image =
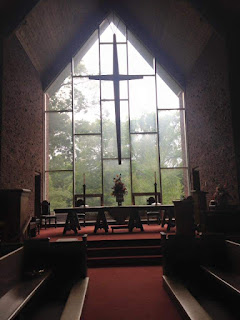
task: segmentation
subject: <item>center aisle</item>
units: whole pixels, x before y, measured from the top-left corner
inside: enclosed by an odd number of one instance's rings
[[[88,275],[90,280],[86,299],[81,320],[154,320],[183,320],[163,287],[162,280],[162,266],[138,266],[136,267],[122,267],[100,268],[88,268]]]

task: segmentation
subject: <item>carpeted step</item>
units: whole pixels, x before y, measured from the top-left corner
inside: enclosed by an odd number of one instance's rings
[[[87,263],[89,268],[94,267],[102,267],[121,266],[125,266],[156,265],[161,265],[162,263],[162,255],[146,255],[140,256],[126,256],[106,257],[89,257]]]
[[[88,248],[94,248],[113,247],[120,247],[139,246],[160,246],[161,244],[161,240],[160,238],[158,239],[125,239],[105,240],[97,241],[99,240],[89,241],[87,243]]]
[[[133,256],[144,255],[157,255],[161,254],[161,246],[131,246],[125,247],[127,246],[123,247],[110,247],[92,248],[88,248],[87,253],[88,257],[106,257],[115,256],[113,257],[120,256],[130,256],[135,255]]]
[[[161,264],[162,260],[162,254],[161,239],[132,239],[130,240],[116,240],[94,241],[88,242],[88,247],[87,251],[88,259],[88,267],[103,266],[126,265],[157,265]]]

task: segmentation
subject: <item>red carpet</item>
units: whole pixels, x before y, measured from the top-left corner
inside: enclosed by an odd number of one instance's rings
[[[63,227],[53,228],[41,229],[40,234],[35,238],[43,238],[50,237],[50,241],[55,241],[60,238],[76,238],[81,239],[83,234],[88,234],[87,241],[96,240],[101,240],[124,239],[156,239],[160,238],[160,232],[166,232],[167,226],[162,227],[159,225],[144,225],[144,232],[142,232],[138,229],[134,228],[131,233],[125,229],[115,230],[113,234],[110,225],[108,234],[103,229],[99,229],[95,235],[94,230],[94,226],[89,226],[83,227],[78,231],[78,235],[75,235],[73,231],[67,231],[65,235],[63,235]],[[175,228],[171,228],[171,233],[175,233]]]
[[[91,268],[87,271],[90,278],[87,296],[83,311],[82,320],[160,320],[182,320],[175,306],[162,286],[162,266],[142,266],[140,267],[124,267],[102,268]]]

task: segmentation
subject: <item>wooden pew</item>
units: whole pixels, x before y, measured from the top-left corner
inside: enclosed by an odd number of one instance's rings
[[[75,320],[80,320],[87,290],[88,287],[89,277],[85,277],[85,278],[78,281],[74,284],[71,290],[66,303],[62,314],[60,320],[70,320],[68,319]]]
[[[168,235],[161,231],[161,239],[163,254],[163,286],[170,296],[176,305],[183,319],[192,320],[210,320],[211,318],[207,311],[204,309],[196,298],[192,293],[188,285],[197,274],[198,266],[198,239],[192,236]]]
[[[0,258],[0,320],[13,319],[19,315],[24,314],[24,319],[31,319],[39,318],[39,312],[43,310],[47,316],[50,305],[56,301],[62,303],[62,316],[57,309],[56,319],[68,319],[79,320],[81,315],[87,290],[89,278],[87,276],[86,247],[86,235],[83,235],[83,242],[76,239],[60,239],[60,241],[50,243],[48,239],[34,239],[25,241],[24,245],[16,250]],[[40,270],[46,270],[43,272],[36,272]],[[47,283],[49,286],[42,286]],[[42,288],[46,289],[44,291],[40,290]]]
[[[59,275],[61,282],[67,271],[71,272],[71,277],[70,282],[72,283],[70,291],[60,319],[61,320],[80,320],[89,282],[89,277],[87,277],[87,255],[86,257],[87,249],[87,235],[85,234],[82,238],[81,242],[76,239],[69,240],[65,238],[59,240],[54,246],[54,252],[56,249],[56,245],[60,245],[58,255],[60,257],[61,271]],[[74,260],[74,268],[72,267],[73,263],[73,260],[62,262],[61,263],[62,257],[69,259],[71,255]],[[68,248],[70,243],[71,245],[72,249]],[[66,280],[69,282],[69,279]]]
[[[170,236],[167,240],[167,235],[162,233],[163,255],[163,282],[164,286],[179,308],[182,314],[184,319],[208,319],[215,316],[216,306],[219,314],[226,314],[230,316],[238,314],[238,309],[240,294],[240,244],[225,239],[224,234],[205,234],[200,237],[188,237]]]
[[[221,252],[218,259],[213,260],[211,259],[207,260],[200,266],[202,270],[207,276],[209,278],[220,285],[223,290],[225,288],[226,294],[230,293],[240,298],[240,244],[229,240],[225,240],[224,245],[220,248]]]
[[[208,313],[206,311],[194,297],[183,282],[178,278],[170,276],[164,275],[163,276],[163,285],[166,290],[176,304],[183,318],[183,319],[194,320],[210,320],[212,319]]]
[[[87,276],[87,262],[86,255],[87,235],[84,235],[82,241],[81,241],[76,238],[65,238],[59,239],[55,242],[50,242],[47,250],[45,253],[44,263],[51,268],[53,274],[50,285],[49,284],[47,295],[38,301],[37,301],[35,306],[27,311],[24,315],[26,319],[39,319],[39,310],[41,310],[41,317],[44,318],[49,314],[49,310],[51,310],[51,318],[65,320],[63,319],[79,320],[81,316],[82,311],[87,291],[89,279]],[[28,242],[29,246],[28,254],[36,260],[38,265],[42,263],[35,250],[37,241],[33,240]],[[54,307],[58,304],[58,308]],[[59,311],[59,306],[62,311]]]
[[[40,290],[50,277],[52,271],[47,270],[41,274],[40,273],[34,277],[30,277],[24,276],[24,249],[25,248],[21,247],[0,258],[0,319],[2,320],[15,318],[22,310],[37,292]]]

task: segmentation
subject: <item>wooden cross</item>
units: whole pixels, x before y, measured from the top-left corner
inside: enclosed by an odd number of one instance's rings
[[[121,135],[120,116],[120,102],[119,85],[119,81],[126,80],[138,79],[142,79],[143,77],[144,76],[132,75],[123,75],[119,74],[118,59],[117,51],[116,34],[113,34],[113,75],[109,75],[89,76],[89,79],[97,80],[112,81],[113,81],[114,87],[115,112],[116,126],[117,144],[118,156],[118,160],[119,166],[121,163]]]

